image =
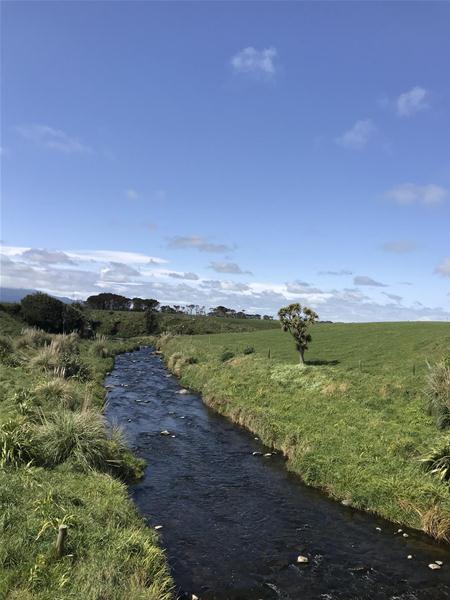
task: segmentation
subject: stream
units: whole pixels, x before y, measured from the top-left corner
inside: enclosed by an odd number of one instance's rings
[[[180,598],[190,598],[193,593],[201,600],[257,600],[261,599],[310,600],[430,600],[450,599],[450,547],[435,542],[420,532],[404,529],[399,533],[396,525],[331,500],[319,491],[308,487],[286,469],[284,458],[279,454],[263,455],[272,452],[253,435],[205,406],[197,394],[180,394],[181,386],[149,347],[117,356],[114,369],[104,382],[108,390],[105,414],[108,420],[121,426],[132,449],[148,462],[145,478],[128,489],[138,509],[151,528],[157,526]],[[427,565],[437,560],[443,563],[440,570],[431,570]],[[298,555],[307,556],[308,564],[297,564]]]

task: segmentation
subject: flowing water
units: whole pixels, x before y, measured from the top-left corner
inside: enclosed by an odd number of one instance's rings
[[[302,599],[345,600],[434,600],[450,598],[450,549],[415,531],[399,532],[395,525],[332,501],[316,490],[307,487],[285,468],[283,457],[279,454],[263,455],[270,452],[251,434],[208,409],[196,394],[180,394],[180,384],[168,372],[160,358],[148,348],[117,356],[114,371],[107,377],[108,395],[105,412],[109,421],[122,425],[133,449],[148,462],[145,478],[129,488],[134,501],[150,526],[162,526],[159,531],[180,597],[196,594],[201,600]],[[430,571],[428,564],[437,560],[444,563],[440,570]],[[308,564],[297,564],[298,554],[309,558]],[[171,435],[161,435],[166,429]]]

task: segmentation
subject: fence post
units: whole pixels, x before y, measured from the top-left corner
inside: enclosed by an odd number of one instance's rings
[[[67,531],[68,529],[67,525],[59,525],[58,536],[57,535],[56,547],[57,557],[60,558],[63,556],[64,552],[65,540],[67,535]]]

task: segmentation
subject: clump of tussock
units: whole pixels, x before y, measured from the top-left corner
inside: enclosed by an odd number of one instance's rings
[[[8,466],[17,467],[32,460],[29,450],[30,444],[30,437],[31,427],[28,421],[22,417],[8,420],[0,426],[0,467],[4,467]]]
[[[58,377],[65,378],[69,378],[73,377],[82,380],[87,380],[92,376],[89,367],[81,360],[77,354],[65,352],[62,349],[65,344],[73,342],[65,340],[62,342],[58,340],[52,342],[48,345],[38,349],[34,355],[30,359],[29,363],[32,368],[36,368],[48,373],[51,373]]]
[[[91,345],[91,352],[96,356],[103,358],[108,358],[114,355],[108,346],[108,341],[106,336],[101,334],[97,334],[94,340]]]
[[[442,429],[450,425],[450,359],[447,358],[432,366],[429,365],[429,369],[426,381],[425,393],[428,400],[428,405],[427,407],[428,413],[434,417],[438,428]]]
[[[428,454],[421,458],[421,461],[427,471],[436,476],[442,481],[448,481],[450,478],[450,437],[447,437],[442,444],[430,450]]]
[[[0,466],[17,466],[27,463],[48,468],[52,468],[67,462],[77,471],[86,472],[93,470],[109,473],[127,481],[142,476],[144,462],[134,457],[128,450],[121,432],[117,428],[108,430],[104,418],[95,411],[74,412],[64,409],[42,418],[39,423],[33,423],[25,418],[19,418],[6,422],[0,429]]]
[[[167,366],[175,375],[180,376],[182,370],[184,366],[197,363],[197,359],[192,356],[186,356],[179,352],[174,352],[169,358],[167,362]]]
[[[45,403],[56,408],[62,407],[71,410],[75,410],[81,407],[82,401],[78,392],[71,382],[61,377],[55,377],[47,381],[38,384],[33,390],[34,395],[38,401],[38,402]]]
[[[75,332],[68,334],[59,334],[53,335],[50,345],[54,348],[55,351],[61,354],[77,354],[79,351],[79,335]]]
[[[435,505],[423,513],[420,513],[422,530],[435,539],[448,542],[450,539],[450,514],[446,513],[438,506]]]
[[[254,346],[246,346],[243,350],[243,354],[246,355],[252,354],[255,353],[255,349]]]
[[[228,349],[224,349],[224,350],[220,352],[219,357],[220,362],[226,362],[230,360],[235,357],[235,353],[231,350]]]
[[[175,336],[170,333],[166,332],[162,334],[156,339],[156,341],[155,346],[157,350],[162,350],[163,347],[167,344],[174,339]]]
[[[11,366],[16,366],[17,358],[14,353],[14,346],[12,340],[7,336],[0,335],[0,363],[2,363]]]
[[[28,347],[33,348],[38,348],[50,344],[52,337],[51,335],[41,329],[32,327],[27,327],[21,330],[21,335],[16,341],[16,348],[24,348]]]

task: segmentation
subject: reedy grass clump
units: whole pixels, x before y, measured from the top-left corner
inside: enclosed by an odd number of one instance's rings
[[[432,366],[428,365],[429,370],[426,379],[425,393],[428,399],[428,413],[435,417],[437,428],[442,429],[450,425],[450,359],[447,358]]]
[[[426,470],[427,470],[432,474],[436,476],[442,481],[446,481],[450,479],[450,436],[447,436],[441,443],[440,445],[434,448],[425,456],[421,460]]]
[[[93,354],[102,358],[108,358],[114,355],[108,344],[108,340],[105,335],[97,334],[94,340],[91,345],[91,351]]]
[[[38,348],[46,345],[51,342],[52,336],[41,329],[33,327],[27,327],[22,329],[20,337],[16,339],[16,348],[23,348],[27,347],[34,348]]]
[[[71,410],[79,409],[83,405],[83,401],[79,389],[74,386],[72,382],[61,377],[55,377],[37,384],[33,389],[33,393],[38,402],[47,404],[55,408],[65,408]]]

